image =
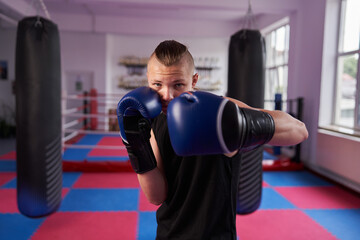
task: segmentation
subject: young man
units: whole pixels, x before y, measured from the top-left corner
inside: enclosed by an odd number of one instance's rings
[[[258,146],[265,143],[278,146],[298,144],[307,138],[308,134],[304,124],[286,113],[279,111],[256,110],[237,100],[227,98],[231,104],[237,108],[236,113],[224,113],[221,117],[223,121],[231,121],[235,119],[242,128],[251,133],[245,136],[242,130],[235,139],[246,139],[234,149],[217,154],[209,154],[205,149],[204,154],[198,154],[187,156],[178,156],[175,152],[170,137],[169,128],[174,128],[174,124],[168,127],[167,115],[174,114],[167,111],[170,102],[185,92],[194,90],[199,76],[195,72],[193,59],[186,46],[173,40],[160,43],[151,56],[148,63],[147,74],[150,89],[135,90],[130,97],[122,100],[118,107],[120,127],[123,131],[121,135],[128,150],[132,165],[137,173],[141,187],[147,198],[152,203],[158,205],[162,204],[157,211],[157,239],[236,239],[236,198],[239,168],[241,159],[241,150],[246,147]],[[250,129],[252,124],[244,125],[244,119],[250,119],[260,125],[260,129]],[[183,130],[192,138],[197,134],[197,128]],[[219,96],[203,99],[201,94],[196,96],[205,103]],[[197,112],[205,111],[215,106],[202,106]],[[201,128],[202,122],[206,125],[207,119],[197,119]],[[136,108],[138,114],[133,114],[134,111],[126,112],[130,108]],[[168,111],[183,111],[177,107]],[[156,107],[154,107],[153,99],[157,99]],[[152,117],[147,112],[152,112],[156,117]],[[193,111],[193,116],[200,116]],[[176,115],[184,116],[183,112]],[[132,102],[129,108],[128,101]],[[180,131],[176,134],[183,135]],[[211,127],[208,131],[214,131]],[[149,124],[151,120],[151,130]]]

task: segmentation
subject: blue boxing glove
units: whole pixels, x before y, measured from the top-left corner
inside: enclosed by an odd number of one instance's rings
[[[152,170],[157,166],[155,157],[150,144],[151,120],[160,114],[162,107],[160,98],[157,92],[148,87],[140,87],[128,93],[119,101],[117,109],[117,114],[120,131],[120,135],[127,150],[131,164],[135,172],[140,174]]]
[[[270,141],[273,136],[275,129],[273,118],[267,113],[246,108],[241,108],[231,101],[225,98],[206,92],[197,91],[195,92],[186,92],[171,101],[167,110],[167,117],[170,139],[176,154],[183,156],[230,153],[236,150],[245,152],[253,149]]]

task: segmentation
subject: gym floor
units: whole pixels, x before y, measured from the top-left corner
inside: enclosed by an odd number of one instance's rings
[[[136,174],[129,172],[63,172],[63,200],[60,209],[55,213],[47,217],[36,219],[32,219],[25,217],[19,213],[16,203],[16,162],[15,145],[12,139],[9,143],[1,142],[0,161],[0,239],[12,239],[67,239],[154,239],[156,232],[156,223],[155,212],[157,207],[148,203],[138,184]],[[237,216],[237,233],[239,239],[358,239],[360,235],[360,196],[306,170],[286,172],[264,172],[263,193],[261,207],[254,213],[249,215]],[[97,149],[89,150],[69,149],[64,152],[63,160],[81,161],[85,158],[89,161],[125,161],[126,157],[122,151],[106,151]],[[80,141],[96,145],[100,144],[118,143],[114,136],[84,136]]]

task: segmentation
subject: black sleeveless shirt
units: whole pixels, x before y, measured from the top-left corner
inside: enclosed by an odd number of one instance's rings
[[[166,118],[165,114],[161,113],[158,117],[154,119],[152,127],[160,152],[163,162],[165,175],[168,185],[168,192],[166,200],[159,208],[156,215],[158,226],[156,239],[160,240],[167,239],[179,239],[183,240],[192,239],[236,239],[236,198],[241,154],[237,153],[234,157],[230,158],[223,155],[211,155],[184,157],[176,156],[170,142]]]

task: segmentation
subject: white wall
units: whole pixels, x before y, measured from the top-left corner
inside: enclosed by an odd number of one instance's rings
[[[135,36],[113,35],[108,35],[107,40],[107,60],[109,66],[107,76],[107,90],[111,93],[123,93],[123,91],[117,87],[118,80],[121,75],[125,74],[126,70],[125,67],[118,64],[121,57],[128,56],[145,57],[149,57],[159,43],[164,40],[173,39],[171,36],[163,37],[147,37]],[[185,38],[177,37],[176,40],[184,44],[188,47],[194,58],[201,57],[218,57],[219,61],[217,65],[220,69],[214,71],[214,76],[220,79],[223,83],[220,90],[215,93],[225,95],[227,87],[227,77],[228,47],[230,36],[229,37],[219,38],[201,38],[197,37],[191,38]]]
[[[8,80],[0,80],[0,117],[7,117],[3,111],[3,105],[10,107],[15,112],[15,95],[12,94],[12,85],[15,78],[15,45],[16,33],[15,29],[0,29],[0,60],[7,61],[8,67]]]
[[[94,86],[100,93],[104,93],[106,89],[106,36],[102,34],[81,33],[60,31],[61,66],[62,84],[62,88],[66,89],[65,83],[66,79],[66,73],[71,72],[81,72],[92,73],[94,81]],[[12,94],[12,84],[15,79],[15,56],[16,34],[16,28],[7,28],[5,29],[0,29],[0,60],[4,60],[8,61],[8,78],[6,81],[0,80],[0,117],[6,117],[3,111],[3,105],[8,106],[15,114],[15,95]]]
[[[94,86],[100,93],[104,93],[106,89],[106,36],[102,34],[81,33],[60,31],[61,56],[62,80],[64,85],[66,74],[68,72],[92,72],[94,77]]]
[[[82,71],[83,72],[93,72],[95,87],[101,92],[105,92],[106,74],[106,36],[103,34],[79,33],[71,32],[65,32],[61,31],[60,34],[61,61],[62,75],[62,81],[65,82],[66,72]],[[15,55],[16,33],[16,29],[0,29],[0,59],[8,61],[8,80],[4,81],[0,81],[0,96],[1,102],[4,102],[15,109],[15,98],[12,94],[12,83],[15,79]]]

